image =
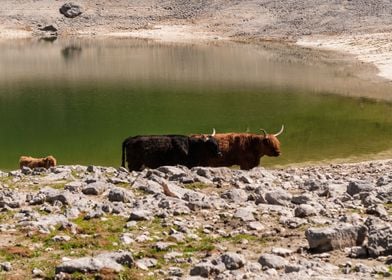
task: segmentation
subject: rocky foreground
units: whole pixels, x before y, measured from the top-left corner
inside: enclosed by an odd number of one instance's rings
[[[124,169],[89,166],[60,166],[50,169],[24,169],[7,173],[0,171],[0,279],[204,279],[367,279],[390,276],[392,259],[392,160],[356,164],[274,170],[256,168],[248,172],[223,168],[208,168],[162,167],[158,169],[131,173]]]

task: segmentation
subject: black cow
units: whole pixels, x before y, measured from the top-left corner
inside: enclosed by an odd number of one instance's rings
[[[125,156],[128,163],[128,168],[131,172],[133,170],[140,171],[146,167],[151,168],[155,168],[166,165],[183,165],[189,168],[196,166],[206,166],[210,157],[215,157],[220,155],[219,147],[217,142],[213,135],[202,137],[192,137],[180,135],[153,135],[149,136],[138,136],[130,137],[124,140],[122,146],[122,166],[125,167]]]

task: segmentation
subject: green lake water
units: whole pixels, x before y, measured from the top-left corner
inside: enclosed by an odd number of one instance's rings
[[[0,170],[18,169],[18,160],[21,155],[41,156],[54,155],[60,164],[92,164],[118,167],[121,162],[121,144],[123,139],[131,135],[150,134],[181,134],[210,133],[214,127],[218,132],[258,132],[261,127],[272,133],[277,132],[284,123],[286,130],[279,138],[282,144],[282,156],[278,158],[262,158],[262,165],[267,166],[358,157],[363,159],[392,149],[392,105],[388,97],[392,87],[389,83],[369,81],[357,77],[362,70],[342,57],[331,60],[326,57],[314,57],[312,51],[271,45],[257,46],[233,44],[179,45],[163,44],[137,40],[83,40],[74,39],[65,41],[13,41],[0,43]],[[387,100],[375,100],[349,96],[360,96],[370,92],[378,96],[387,96]]]

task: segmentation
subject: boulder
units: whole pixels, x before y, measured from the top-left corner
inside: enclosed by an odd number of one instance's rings
[[[221,198],[230,200],[235,203],[239,203],[244,202],[248,200],[248,195],[245,190],[239,189],[233,189],[225,192],[221,195]]]
[[[265,196],[266,201],[270,204],[276,205],[287,206],[291,203],[292,195],[282,189],[281,190],[277,190],[270,192],[266,193]]]
[[[276,255],[270,254],[265,253],[260,256],[258,262],[264,267],[278,269],[284,268],[288,263],[288,261],[284,258]]]
[[[109,201],[115,201],[127,203],[131,202],[131,196],[128,192],[121,188],[112,188],[109,193],[108,196]]]
[[[379,219],[375,217],[369,217],[365,223],[369,230],[368,235],[368,250],[369,256],[375,258],[381,256],[392,255],[392,224],[390,223],[384,222]]]
[[[151,220],[152,218],[152,214],[150,211],[142,209],[136,209],[132,211],[129,218],[129,221],[142,221]]]
[[[239,268],[243,267],[245,263],[245,259],[243,255],[235,253],[229,252],[227,253],[226,253],[221,256],[221,260],[225,265],[226,269],[233,270],[239,269]]]
[[[59,10],[61,14],[68,18],[74,18],[82,14],[82,11],[80,6],[70,2],[67,3],[63,4]]]
[[[362,225],[340,224],[334,227],[322,228],[310,228],[306,230],[305,235],[308,241],[310,249],[315,252],[324,252],[337,249],[342,249],[346,247],[358,246],[362,246],[366,236],[367,232],[367,228]]]
[[[315,208],[310,205],[306,204],[302,204],[297,207],[296,207],[294,211],[295,215],[295,217],[303,218],[311,216],[313,216],[317,215],[317,212]]]
[[[359,193],[364,192],[371,192],[374,188],[374,187],[371,183],[364,181],[350,181],[347,187],[347,193],[351,195],[352,196]]]
[[[90,272],[98,272],[104,269],[110,269],[118,272],[124,269],[122,265],[127,265],[129,268],[133,263],[133,258],[131,252],[115,252],[113,253],[106,253],[100,254],[95,257],[85,257],[66,261],[55,268],[56,274],[58,274],[62,272],[67,273],[72,273],[79,272],[83,273]]]
[[[255,218],[253,214],[254,210],[255,209],[251,208],[247,207],[248,208],[240,208],[234,213],[233,217],[236,218],[237,218],[245,222],[251,221],[255,221]]]
[[[207,261],[203,261],[197,264],[191,268],[190,273],[191,276],[199,276],[207,278],[220,274],[221,272],[225,270],[225,266],[223,264],[219,265],[214,264],[210,261],[209,260]]]
[[[82,189],[83,194],[88,195],[99,195],[103,193],[107,188],[108,187],[106,183],[104,182],[94,182],[89,184]]]
[[[148,270],[148,269],[156,266],[157,264],[157,260],[153,258],[143,258],[141,259],[136,261],[135,264],[138,268],[144,270]]]

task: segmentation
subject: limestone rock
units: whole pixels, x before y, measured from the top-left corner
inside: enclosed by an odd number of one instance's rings
[[[56,274],[61,272],[70,273],[79,272],[83,273],[90,272],[97,272],[103,269],[111,269],[117,272],[123,270],[122,265],[126,265],[130,267],[133,263],[133,258],[131,252],[122,252],[116,253],[106,253],[100,254],[95,257],[85,257],[77,259],[66,261],[56,267]]]
[[[294,211],[295,215],[295,217],[303,218],[311,216],[313,216],[317,215],[317,212],[315,208],[310,205],[304,204],[302,204],[297,207],[296,207]]]
[[[260,256],[258,262],[264,267],[278,269],[284,268],[285,265],[288,264],[288,261],[284,258],[276,255],[270,254],[265,253]]]
[[[131,202],[131,195],[123,189],[121,188],[112,188],[109,193],[108,196],[109,201],[117,201],[127,203]]]
[[[243,267],[245,263],[245,259],[243,255],[235,253],[229,252],[224,254],[221,257],[222,262],[225,264],[226,269],[233,270],[239,269],[239,268]]]
[[[88,195],[101,195],[107,188],[107,184],[103,182],[95,182],[89,184],[82,189],[83,194]]]
[[[365,223],[369,229],[368,236],[368,248],[369,256],[374,258],[379,256],[392,255],[392,224],[390,223],[382,222],[380,219],[373,217],[367,219]]]
[[[254,210],[253,208],[240,208],[234,213],[233,217],[237,218],[245,222],[252,221],[256,220],[255,219],[253,214]]]
[[[266,201],[270,204],[278,205],[287,206],[291,203],[292,195],[282,189],[280,190],[276,190],[271,192],[267,192],[265,195],[265,197]]]
[[[374,188],[374,186],[368,182],[364,181],[352,181],[348,184],[347,189],[347,193],[351,195],[352,196],[359,193],[364,192],[371,192]]]
[[[324,228],[310,228],[306,230],[305,235],[309,243],[310,249],[316,252],[323,252],[332,250],[346,248],[344,247],[361,246],[365,239],[367,232],[367,228],[364,226],[357,226],[349,224],[341,224],[334,227]]]

